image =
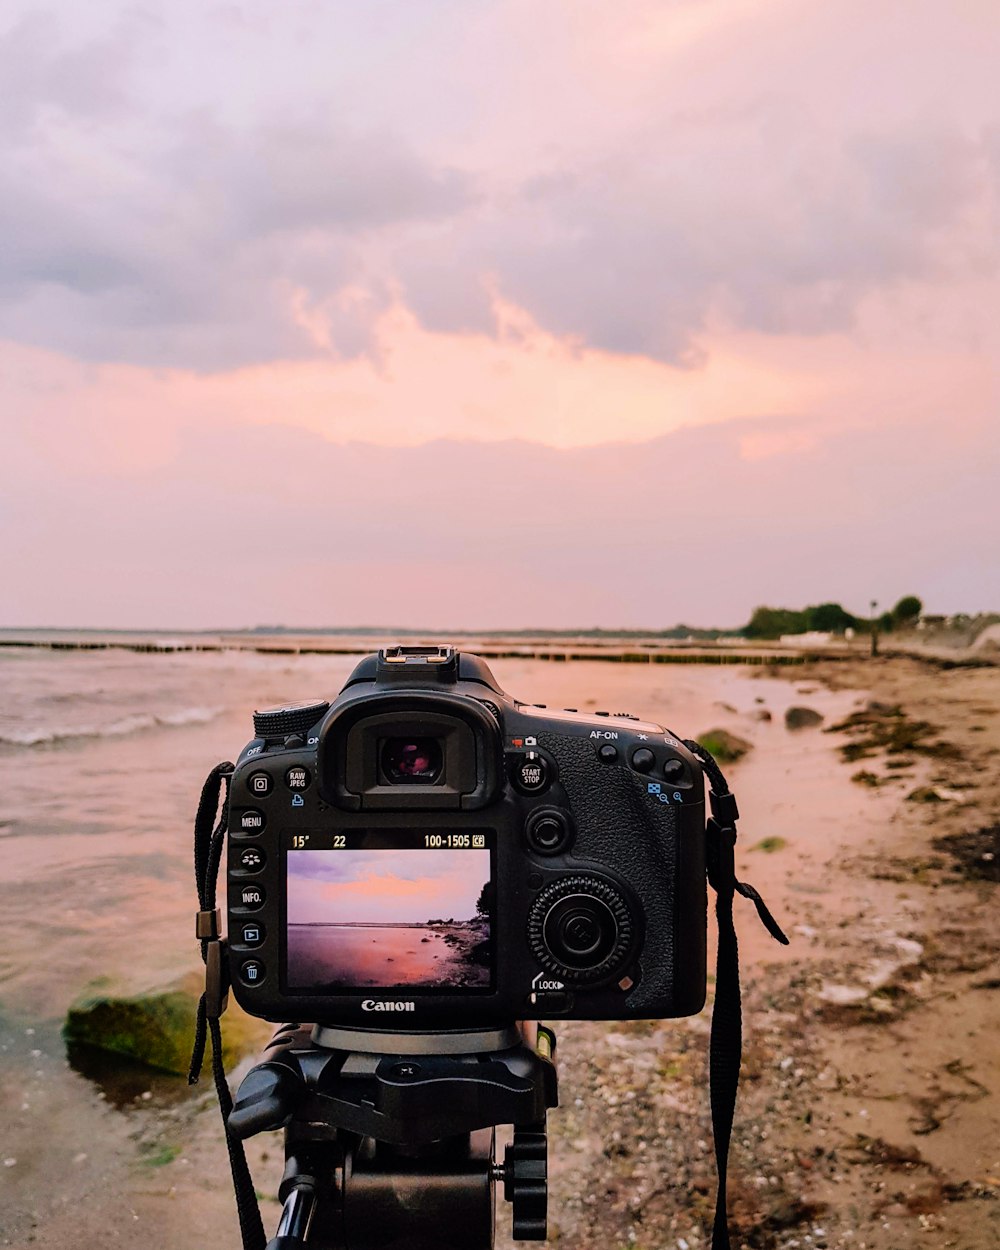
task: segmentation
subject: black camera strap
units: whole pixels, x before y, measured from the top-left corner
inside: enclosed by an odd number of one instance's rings
[[[233,1104],[224,1069],[220,1019],[228,1004],[228,965],[224,941],[220,937],[220,914],[216,902],[217,880],[228,822],[229,788],[234,765],[225,761],[216,766],[209,775],[202,789],[194,825],[194,861],[199,910],[196,916],[196,933],[206,967],[206,988],[198,1004],[194,1044],[188,1080],[192,1085],[198,1082],[203,1065],[207,1039],[210,1035],[212,1047],[212,1072],[225,1132],[244,1250],[265,1250],[266,1238],[257,1198],[242,1142],[229,1131],[228,1119]],[[222,808],[216,821],[221,795]]]
[[[717,762],[707,750],[694,740],[683,743],[702,763],[710,781],[709,796],[712,816],[707,823],[707,876],[715,892],[718,939],[716,979],[710,1038],[709,1079],[714,1145],[719,1178],[711,1250],[730,1250],[727,1205],[727,1167],[742,1058],[742,1017],[738,947],[733,915],[733,900],[736,893],[753,901],[763,924],[774,939],[787,946],[788,940],[754,887],[738,881],[735,872],[736,821],[740,818],[736,801]]]
[[[709,778],[712,816],[707,823],[707,876],[716,896],[718,947],[715,993],[710,1036],[710,1095],[718,1184],[711,1250],[730,1250],[727,1209],[727,1167],[742,1056],[742,1018],[737,938],[733,918],[733,900],[736,893],[753,901],[763,924],[775,939],[785,945],[789,941],[754,888],[736,879],[734,852],[739,814],[735,799],[716,760],[698,742],[686,741],[684,745],[701,761]],[[209,1036],[212,1044],[212,1070],[228,1149],[244,1250],[265,1250],[266,1237],[242,1141],[233,1135],[227,1122],[233,1103],[224,1071],[220,1019],[227,1006],[229,990],[227,952],[220,934],[220,914],[216,903],[217,881],[228,822],[229,788],[234,766],[226,761],[213,768],[202,789],[194,826],[194,864],[199,903],[195,927],[206,969],[206,988],[199,1002],[188,1083],[198,1083]]]

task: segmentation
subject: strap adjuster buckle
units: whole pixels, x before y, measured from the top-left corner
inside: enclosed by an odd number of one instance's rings
[[[196,938],[200,941],[206,940],[211,941],[217,941],[219,937],[221,916],[219,907],[212,910],[201,910],[196,913]]]
[[[230,979],[227,943],[218,939],[209,942],[206,954],[206,978],[205,993],[206,1015],[208,1019],[219,1019],[228,1006]]]
[[[733,827],[724,825],[713,817],[706,822],[707,843],[706,848],[706,869],[709,882],[717,894],[727,890],[731,895],[736,886],[735,867],[735,856],[736,832]]]

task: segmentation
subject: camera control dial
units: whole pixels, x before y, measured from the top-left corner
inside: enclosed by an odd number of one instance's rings
[[[255,733],[258,737],[272,739],[283,738],[288,735],[303,733],[312,727],[326,711],[330,704],[325,701],[309,700],[289,704],[254,712],[253,717]]]
[[[580,874],[554,881],[539,894],[529,914],[527,929],[529,945],[539,964],[567,983],[590,983],[608,978],[622,966],[630,953],[635,935],[635,928],[629,907],[618,889],[605,878]]]

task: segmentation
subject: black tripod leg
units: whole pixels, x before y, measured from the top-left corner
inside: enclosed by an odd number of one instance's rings
[[[267,1245],[266,1250],[306,1250],[307,1244],[306,1240],[316,1203],[317,1196],[315,1183],[311,1177],[302,1177],[295,1185],[285,1199],[283,1211],[278,1227],[276,1236]]]

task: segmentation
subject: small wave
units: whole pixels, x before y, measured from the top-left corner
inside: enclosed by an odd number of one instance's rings
[[[171,713],[155,714],[144,713],[128,715],[103,726],[72,726],[53,728],[44,727],[0,730],[0,744],[28,747],[52,745],[75,740],[113,738],[157,728],[175,728],[208,723],[221,713],[222,708],[191,707]]]

